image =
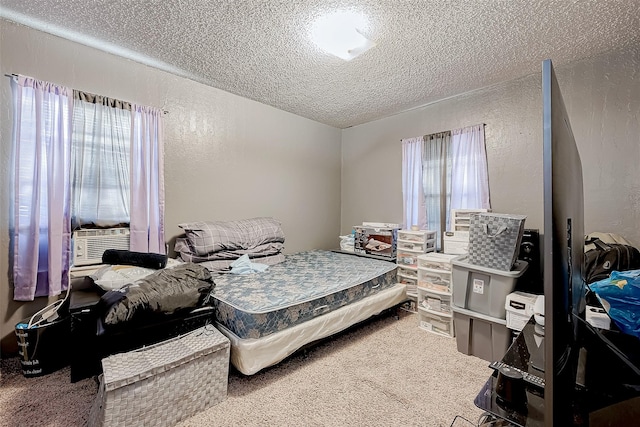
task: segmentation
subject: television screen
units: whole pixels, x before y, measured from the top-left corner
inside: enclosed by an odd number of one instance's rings
[[[638,337],[621,333],[615,330],[603,330],[590,325],[585,318],[588,296],[588,286],[584,278],[584,200],[582,166],[581,160],[551,61],[547,60],[542,63],[544,216],[543,255],[544,314],[542,318],[537,314],[530,319],[499,362],[490,364],[498,371],[492,375],[474,401],[476,405],[498,419],[503,419],[516,426],[556,426],[587,425],[592,426],[629,425],[640,419],[640,341]],[[518,388],[518,375],[513,375],[514,369],[537,379],[540,375],[540,370],[544,370],[544,382],[523,379],[526,383],[526,395],[512,399],[514,393],[504,393]],[[507,374],[500,369],[507,366]]]
[[[578,323],[576,317],[584,318],[586,289],[582,271],[584,252],[584,212],[582,164],[551,60],[545,60],[542,65],[543,124],[544,230],[544,250],[545,338],[544,363],[545,377],[545,425],[571,425],[571,406],[566,403],[572,394],[575,382],[579,347],[576,342]]]

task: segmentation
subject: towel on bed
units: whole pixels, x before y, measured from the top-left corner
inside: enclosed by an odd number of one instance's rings
[[[257,272],[261,272],[265,271],[268,267],[267,265],[258,263],[252,263],[247,255],[244,255],[239,258],[230,264],[231,269],[230,273],[235,274],[249,274]]]

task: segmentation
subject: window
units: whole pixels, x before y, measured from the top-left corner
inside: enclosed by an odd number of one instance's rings
[[[11,81],[14,102],[13,117],[13,200],[14,212],[11,223],[14,299],[22,301],[32,300],[38,296],[56,296],[68,287],[71,229],[83,225],[112,226],[128,222],[131,230],[130,246],[132,251],[165,253],[164,236],[164,209],[162,115],[160,110],[82,93],[65,87],[23,76],[14,76]]]
[[[437,247],[442,248],[443,231],[448,229],[451,195],[451,148],[451,132],[444,132],[425,136],[422,161],[422,190],[424,194],[426,210],[426,229],[437,231]]]
[[[94,96],[74,91],[71,157],[71,217],[73,229],[90,226],[109,227],[130,223],[130,183],[129,179],[131,140],[131,106],[104,97]]]
[[[451,209],[490,209],[486,155],[483,124],[452,131],[403,140],[403,176],[404,226],[418,225],[424,229],[434,230],[438,233],[437,246],[439,250],[443,247],[443,232],[449,230]]]

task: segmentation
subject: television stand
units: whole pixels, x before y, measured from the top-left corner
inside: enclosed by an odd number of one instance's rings
[[[478,394],[474,401],[475,405],[498,419],[504,420],[515,426],[527,427],[544,426],[544,395],[543,388],[534,381],[524,382],[525,394],[526,398],[516,405],[503,402],[496,391],[498,380],[498,371],[495,370]],[[537,337],[535,321],[531,318],[508,349],[500,362],[535,377],[545,376],[530,365],[530,359],[543,350],[543,346],[538,347],[540,340],[536,341]]]
[[[629,425],[624,422],[640,419],[640,378],[637,374],[638,339],[615,331],[594,331],[592,327],[586,327],[581,341],[580,354],[578,360],[576,386],[572,396],[566,396],[566,403],[571,406],[575,426]],[[537,385],[533,382],[525,382],[525,398],[516,405],[506,403],[501,400],[496,390],[498,382],[498,371],[494,371],[478,394],[474,401],[475,405],[498,419],[506,421],[515,426],[527,427],[544,426],[545,405],[544,400],[544,386]],[[538,324],[531,318],[509,348],[500,362],[539,376],[545,376],[535,368],[536,361],[544,349],[544,345],[539,338]],[[609,345],[602,345],[612,341],[625,350],[626,356],[632,356],[623,363],[617,359]],[[609,338],[603,342],[603,337]]]

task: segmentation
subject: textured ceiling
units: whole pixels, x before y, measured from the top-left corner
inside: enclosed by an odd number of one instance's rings
[[[459,94],[538,72],[543,59],[551,58],[557,66],[606,51],[640,44],[640,8],[638,0],[340,0],[64,0],[0,0],[0,15],[10,20],[86,44],[339,128],[344,128],[378,119]],[[362,33],[378,45],[348,63],[320,51],[309,39],[309,30],[315,18],[336,10],[357,11],[367,16],[370,24]]]

